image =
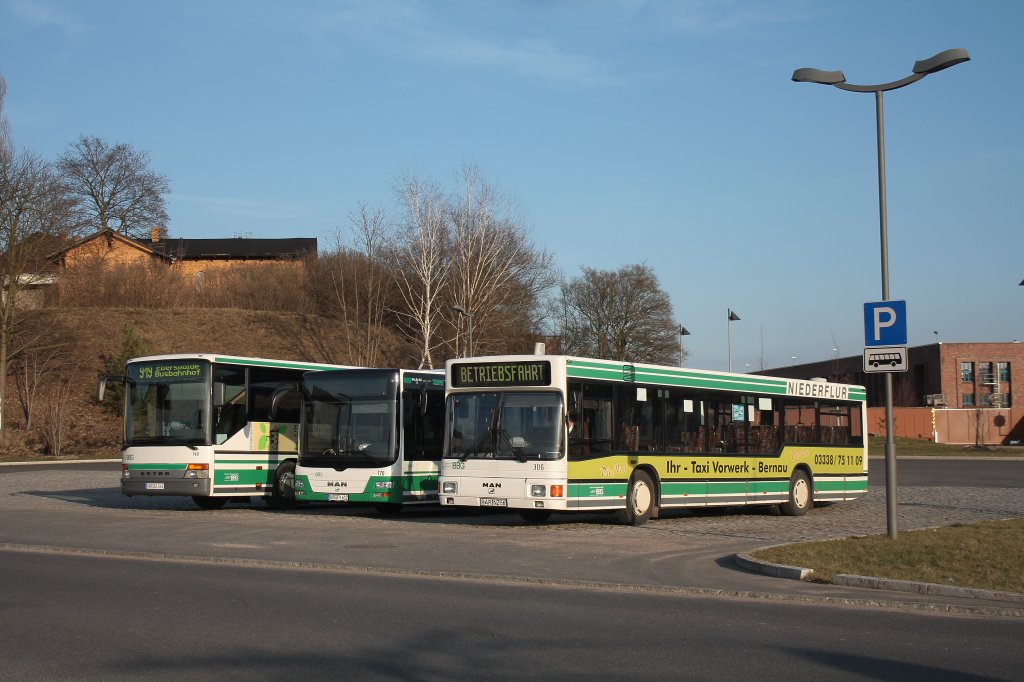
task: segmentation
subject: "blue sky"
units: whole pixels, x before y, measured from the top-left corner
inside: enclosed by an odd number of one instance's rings
[[[136,2],[0,0],[0,71],[8,81],[7,114],[15,144],[55,160],[81,133],[142,148],[171,183],[169,232],[176,237],[329,237],[362,202],[394,209],[393,183],[411,168],[451,188],[457,168],[470,161],[520,206],[536,244],[551,251],[565,275],[644,262],[655,270],[685,328],[690,366],[726,369],[729,307],[742,319],[732,323],[732,365],[737,371],[819,360],[862,353],[864,302],[881,300],[874,97],[789,80],[795,68],[843,69],[850,83],[879,84],[908,76],[915,61],[956,46],[968,49],[972,60],[884,96],[891,298],[908,300],[909,343],[1024,340],[1024,275],[1022,95],[1024,52],[1018,47],[1024,4],[1013,0],[935,1],[513,1]]]

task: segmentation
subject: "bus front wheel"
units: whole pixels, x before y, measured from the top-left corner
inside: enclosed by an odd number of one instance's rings
[[[272,509],[283,510],[291,509],[296,506],[295,489],[295,461],[288,460],[280,464],[275,471],[274,484],[270,495],[267,499],[268,504]]]
[[[630,525],[641,525],[657,514],[655,489],[650,476],[645,471],[637,471],[629,481],[626,498],[626,508],[617,513],[620,521]]]
[[[809,476],[802,470],[797,470],[791,477],[788,501],[780,505],[780,509],[785,516],[801,516],[807,513],[813,505],[813,492]]]
[[[194,496],[192,498],[195,504],[201,508],[209,510],[221,508],[227,503],[228,498],[224,497],[216,497]]]

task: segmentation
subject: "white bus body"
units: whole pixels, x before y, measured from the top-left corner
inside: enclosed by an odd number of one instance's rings
[[[444,372],[440,370],[356,369],[342,372],[309,373],[303,378],[300,446],[296,474],[296,499],[300,501],[373,504],[383,511],[395,511],[405,504],[437,503],[439,463],[443,441],[444,400]]]
[[[124,495],[190,496],[202,508],[218,508],[231,498],[265,497],[271,506],[283,508],[294,504],[292,491],[297,450],[299,412],[297,401],[273,421],[267,415],[270,394],[281,384],[300,381],[304,372],[337,369],[340,366],[199,353],[148,356],[128,360],[124,376],[107,375],[100,379],[99,396],[114,382],[124,389],[124,433],[120,487]]]

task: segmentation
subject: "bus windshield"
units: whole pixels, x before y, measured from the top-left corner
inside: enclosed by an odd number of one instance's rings
[[[200,445],[208,442],[207,431],[211,404],[210,367],[208,363],[197,360],[166,360],[134,363],[128,366],[127,401],[125,420],[125,437],[128,445]]]
[[[463,460],[475,458],[513,459],[523,461],[534,459],[555,460],[561,457],[564,432],[562,416],[563,406],[561,394],[552,392],[506,393],[483,392],[458,394],[449,397],[446,422],[447,432],[445,457]]]
[[[303,436],[299,460],[304,466],[353,467],[376,467],[393,463],[398,457],[397,418],[398,373],[386,370],[379,372],[357,371],[341,374],[332,373],[325,378],[309,372],[304,378],[304,385],[308,393],[303,406]]]

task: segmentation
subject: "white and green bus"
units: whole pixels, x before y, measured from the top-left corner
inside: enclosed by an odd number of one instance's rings
[[[494,507],[518,511],[528,521],[543,521],[553,512],[613,510],[625,523],[642,524],[663,509],[721,507],[744,505],[777,505],[786,515],[803,515],[817,502],[853,500],[867,493],[866,392],[861,386],[562,356],[531,355],[482,357],[451,360],[446,365],[446,438],[440,478],[442,506]]]
[[[408,504],[437,503],[438,475],[444,432],[444,372],[439,370],[372,369],[365,368],[336,372],[311,372],[304,375],[301,385],[302,407],[298,460],[295,478],[295,497],[300,501],[375,505],[382,512],[396,511]]]
[[[232,499],[246,501],[252,496],[263,497],[273,508],[288,508],[294,504],[293,486],[297,449],[299,414],[298,399],[279,405],[275,420],[267,416],[272,392],[282,384],[299,381],[306,372],[335,369],[340,366],[199,353],[164,355],[134,358],[127,362],[124,375],[104,375],[100,380],[98,394],[102,402],[107,386],[115,382],[123,387],[124,429],[122,451],[121,493],[129,496],[142,495],[189,496],[203,509],[219,508]]]

